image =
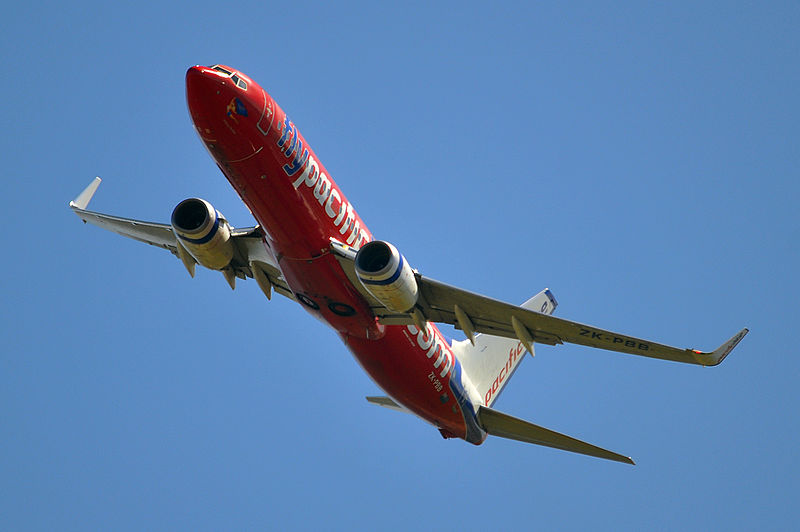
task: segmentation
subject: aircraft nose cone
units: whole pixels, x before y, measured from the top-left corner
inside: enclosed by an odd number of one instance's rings
[[[258,120],[260,109],[250,101],[247,90],[253,93],[261,89],[254,84],[245,82],[240,84],[232,78],[242,79],[238,73],[229,67],[217,66],[212,68],[201,66],[193,66],[188,69],[186,75],[186,91],[187,103],[192,121],[198,134],[218,163],[232,163],[241,161],[253,155],[258,148],[249,137],[254,121]]]
[[[200,65],[190,66],[186,74],[187,83],[190,79],[194,79],[200,77],[205,69],[206,68]]]
[[[196,129],[205,143],[217,142],[221,124],[218,116],[224,116],[225,78],[213,69],[201,66],[192,66],[186,71],[186,95],[189,112]]]
[[[186,86],[187,102],[193,115],[196,107],[203,102],[207,101],[215,95],[221,88],[222,82],[216,72],[205,67],[199,66],[194,66],[189,68],[186,74]]]
[[[206,67],[200,65],[196,65],[188,68],[186,75],[187,85],[196,85],[198,82],[201,83],[205,80],[209,80],[215,75],[215,71]]]

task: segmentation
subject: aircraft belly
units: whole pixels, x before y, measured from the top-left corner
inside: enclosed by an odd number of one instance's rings
[[[266,233],[266,242],[277,259],[288,285],[306,309],[341,333],[364,338],[377,338],[383,334],[383,326],[378,324],[369,306],[360,293],[350,283],[340,264],[330,252],[330,239],[335,238],[343,242],[355,232],[337,229],[337,219],[329,216],[328,212],[334,212],[333,207],[319,200],[314,190],[303,185],[296,189],[284,170],[283,154],[269,136],[263,140],[266,147],[253,157],[239,162],[220,161],[220,167]],[[336,192],[339,203],[333,205],[342,208],[347,204],[353,226],[358,228],[359,242],[372,239],[371,234],[346,201],[342,193]],[[329,187],[337,187],[331,178]]]
[[[474,428],[470,428],[470,418],[475,418],[471,408],[464,409],[464,402],[469,400],[450,384],[451,379],[461,375],[452,369],[443,377],[433,358],[428,358],[425,351],[419,348],[414,335],[404,326],[386,326],[386,333],[381,339],[373,341],[347,337],[342,338],[361,366],[380,387],[397,402],[412,412],[440,429],[444,437],[457,437],[479,445],[485,438],[485,434],[477,434]]]
[[[350,283],[335,257],[329,253],[325,253],[315,258],[298,260],[283,256],[279,256],[279,265],[289,286],[304,308],[340,333],[361,338],[370,338],[375,339],[383,335],[385,327],[379,324],[366,302],[360,294]]]

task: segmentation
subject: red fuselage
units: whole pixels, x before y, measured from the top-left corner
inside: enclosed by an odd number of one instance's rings
[[[447,342],[435,326],[429,325],[428,332],[418,332],[414,326],[384,326],[379,324],[365,300],[351,283],[330,249],[331,238],[357,249],[372,239],[372,235],[297,128],[267,92],[245,75],[228,67],[194,67],[188,69],[186,80],[188,107],[197,132],[220,168],[265,232],[265,244],[276,258],[290,288],[305,309],[334,328],[371,378],[396,401],[439,428],[444,436],[463,438],[477,444],[486,437],[467,428],[474,413],[464,397],[459,364]],[[439,345],[448,364],[442,364],[440,356],[430,357],[431,345]]]

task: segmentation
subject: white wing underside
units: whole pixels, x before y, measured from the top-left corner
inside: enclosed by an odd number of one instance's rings
[[[369,302],[373,311],[383,324],[414,324],[421,318],[429,321],[453,325],[467,334],[481,333],[510,338],[517,338],[525,344],[538,343],[553,345],[571,343],[618,352],[685,363],[707,366],[718,365],[747,333],[749,329],[743,329],[714,351],[704,352],[694,349],[682,349],[614,332],[548,315],[451,286],[415,273],[419,291],[419,298],[415,309],[417,316],[412,313],[392,313],[367,292],[358,280],[354,267],[355,252],[351,248],[332,240],[332,248],[344,270],[353,284]]]
[[[389,325],[419,324],[420,320],[451,324],[467,333],[468,337],[478,333],[518,339],[528,346],[534,342],[552,345],[571,343],[618,352],[704,366],[718,365],[749,331],[745,328],[714,351],[704,352],[693,349],[682,349],[590,326],[537,312],[448,285],[415,273],[420,298],[411,313],[398,313],[388,310],[367,291],[358,279],[354,268],[355,250],[335,240],[331,240],[331,249],[352,284],[368,302],[381,323]],[[265,276],[272,288],[286,297],[294,299],[275,258],[267,247],[260,227],[232,230],[235,254],[228,268],[233,275],[240,278]],[[176,238],[170,225],[124,218],[85,210],[101,181],[97,177],[69,206],[84,221],[133,239],[168,250],[178,256]]]
[[[170,225],[120,217],[86,210],[89,203],[101,180],[97,178],[69,205],[84,223],[89,223],[129,238],[167,250],[178,258],[177,239]],[[276,292],[289,298],[295,299],[286,282],[275,258],[266,246],[260,226],[240,229],[232,229],[231,234],[235,252],[229,267],[232,274],[241,279],[254,277],[253,268],[259,268]]]

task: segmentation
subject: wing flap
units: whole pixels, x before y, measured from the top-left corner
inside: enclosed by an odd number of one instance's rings
[[[538,312],[454,287],[417,274],[417,280],[420,292],[420,305],[426,318],[432,321],[452,324],[460,329],[454,307],[459,306],[470,318],[477,332],[511,338],[519,338],[513,324],[513,317],[526,326],[534,342],[555,345],[563,342],[560,336],[540,327],[531,326],[537,316],[547,316]]]

